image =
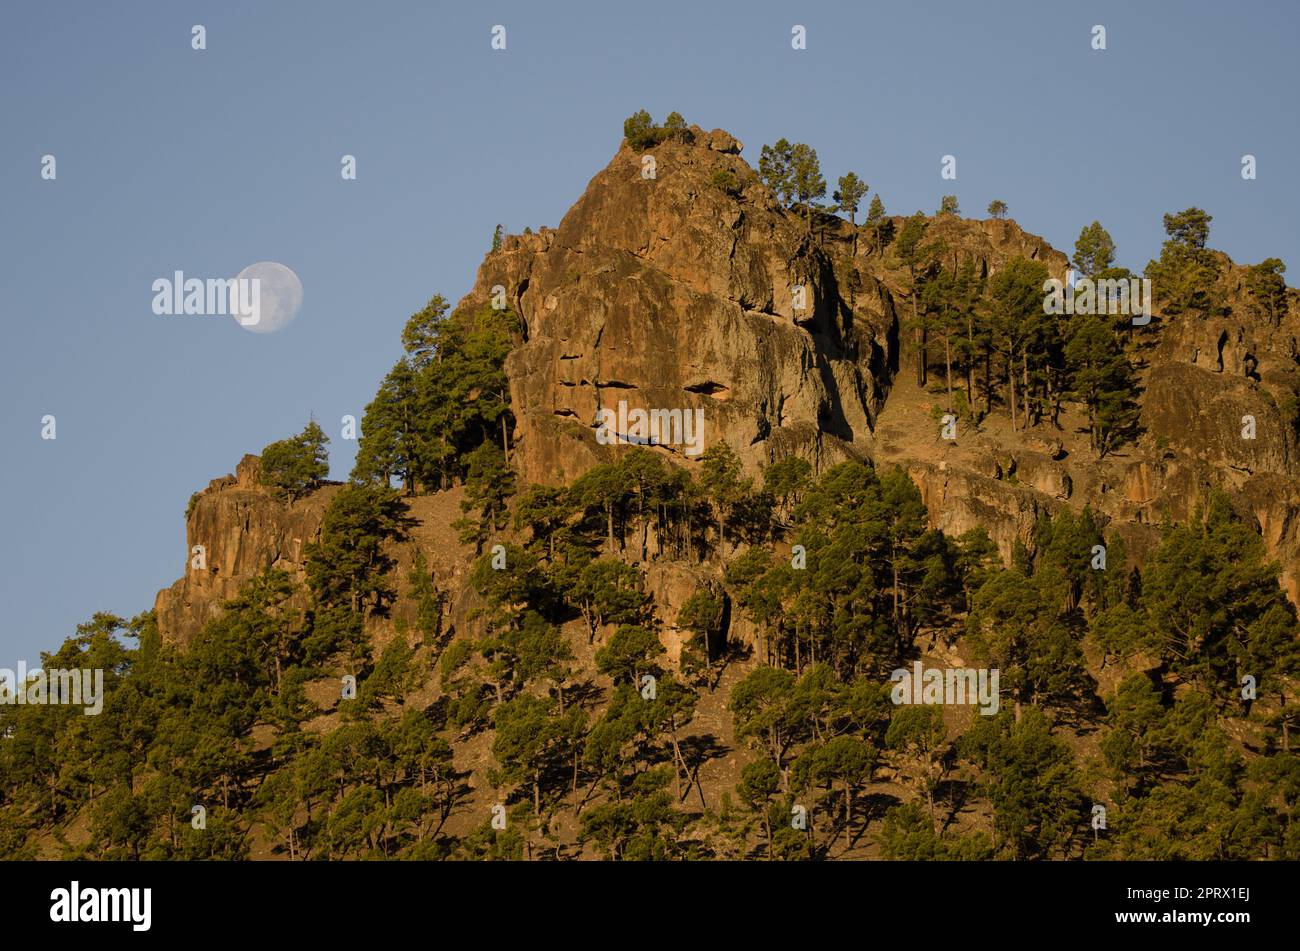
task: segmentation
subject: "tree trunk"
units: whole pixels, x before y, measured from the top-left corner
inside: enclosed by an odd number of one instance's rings
[[[916,382],[918,387],[925,384],[924,349],[922,338],[922,329],[919,323],[916,295],[916,276],[914,268],[909,268],[911,293],[910,292],[914,337],[914,344],[916,348]]]
[[[1024,419],[1022,429],[1027,430],[1030,426],[1030,385],[1027,364],[1027,350],[1022,350],[1022,377],[1023,391],[1022,396]]]
[[[991,369],[992,353],[987,349],[985,349],[984,358],[984,370],[985,398],[986,406],[985,415],[989,416],[992,412],[991,402],[992,400]]]
[[[845,826],[846,840],[846,850],[852,847],[851,829],[852,819],[852,788],[850,783],[846,780],[845,785],[845,806],[846,822]]]
[[[648,522],[645,515],[644,496],[643,492],[638,495],[638,506],[641,525],[640,561],[643,563],[647,560],[648,542]]]
[[[1013,432],[1017,432],[1017,410],[1014,366],[1013,357],[1009,354],[1007,360],[1007,376],[1009,387],[1009,404],[1010,416]]]
[[[901,653],[902,640],[899,591],[899,575],[896,546],[891,544],[892,594],[892,614],[895,631],[896,647],[896,652]]]
[[[674,722],[670,734],[670,738],[675,758],[674,771],[674,794],[679,804],[684,798],[681,792],[680,778],[682,773],[686,774],[689,780],[689,773],[679,747]],[[689,794],[689,785],[686,792]]]
[[[950,342],[950,336],[945,335],[944,339],[945,359],[946,380],[948,401],[948,411],[952,412],[953,400],[952,368]]]
[[[575,815],[576,816],[580,806],[578,799],[579,765],[579,755],[576,746],[573,757],[572,793]]]
[[[975,354],[973,335],[973,316],[968,312],[967,319],[968,330],[967,341],[968,346],[965,364],[965,372],[968,403],[972,415],[977,413],[973,390],[973,365]]]

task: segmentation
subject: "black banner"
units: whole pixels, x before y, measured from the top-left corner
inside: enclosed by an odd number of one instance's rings
[[[248,863],[14,863],[2,866],[6,918],[45,932],[111,933],[129,940],[249,932],[264,936],[374,941],[377,927],[431,932],[449,938],[447,927],[485,928],[500,939],[520,928],[608,934],[603,925],[642,931],[668,915],[715,923],[718,931],[805,927],[815,921],[862,925],[942,941],[978,940],[992,928],[1022,934],[1121,934],[1132,931],[1179,940],[1196,930],[1227,940],[1258,928],[1278,928],[1285,915],[1284,889],[1295,869],[1286,864],[1054,863],[665,863]]]

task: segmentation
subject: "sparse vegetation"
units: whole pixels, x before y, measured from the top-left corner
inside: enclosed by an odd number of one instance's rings
[[[719,169],[711,174],[710,183],[716,188],[733,197],[738,196],[741,190],[741,184],[735,173],[728,169]]]
[[[623,131],[624,137],[630,147],[637,151],[642,152],[663,141],[674,138],[689,141],[691,132],[681,114],[674,111],[668,115],[663,125],[655,125],[649,113],[643,108],[624,121]]]

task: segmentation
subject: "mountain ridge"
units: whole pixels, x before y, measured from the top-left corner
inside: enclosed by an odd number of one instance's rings
[[[1287,311],[1275,328],[1238,317],[1162,319],[1158,286],[1142,403],[1143,439],[1117,464],[1090,461],[1069,434],[1044,425],[1013,434],[994,413],[950,445],[917,433],[937,396],[907,383],[906,274],[885,248],[876,251],[841,218],[819,213],[814,234],[781,205],[739,154],[744,146],[728,132],[690,127],[684,137],[655,145],[656,178],[643,178],[642,154],[625,142],[554,229],[504,237],[500,249],[488,252],[458,310],[490,305],[499,287],[525,326],[505,365],[517,424],[511,458],[522,483],[561,484],[618,455],[593,437],[597,410],[633,395],[641,406],[705,410],[706,442],[727,441],[751,473],[787,454],[802,456],[819,472],[840,459],[869,458],[905,467],[937,514],[937,526],[958,532],[983,523],[1008,563],[1016,540],[1027,541],[1037,514],[1081,499],[1120,524],[1143,551],[1163,518],[1185,522],[1214,486],[1227,489],[1256,522],[1283,569],[1283,585],[1293,602],[1300,596],[1300,484],[1295,431],[1286,423],[1278,394],[1296,393],[1300,291],[1286,289]],[[185,642],[258,569],[283,563],[301,573],[301,547],[317,532],[324,506],[298,502],[244,539],[217,543],[206,584],[190,571],[156,600],[164,637]],[[1015,256],[1044,261],[1052,277],[1063,280],[1069,259],[1012,221],[929,216],[929,237],[943,241],[952,257],[990,275]],[[187,521],[187,549],[226,532],[247,510],[214,516],[207,499],[230,484],[216,479]],[[1226,271],[1221,281],[1231,302],[1244,299],[1244,270],[1216,251]],[[1239,418],[1249,412],[1261,422],[1253,445],[1234,437]],[[710,181],[718,171],[736,174],[740,192],[731,195]],[[796,314],[790,289],[803,282],[811,305]],[[880,420],[907,422],[881,444]],[[668,459],[689,466],[695,462],[672,447],[657,447]],[[277,511],[269,496],[256,505],[258,519]],[[884,231],[898,233],[908,219],[889,215]],[[241,491],[255,490],[256,477],[234,477]]]

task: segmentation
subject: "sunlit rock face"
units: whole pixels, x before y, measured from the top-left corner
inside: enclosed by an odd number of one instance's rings
[[[1161,288],[1154,285],[1154,319],[1135,342],[1140,371],[1141,436],[1103,460],[1094,458],[1076,418],[1012,432],[1001,405],[978,431],[962,430],[951,443],[939,438],[936,412],[942,397],[942,352],[932,350],[929,388],[915,386],[909,275],[887,244],[827,213],[807,219],[781,207],[741,155],[742,145],[725,131],[694,128],[641,154],[624,144],[555,228],[506,238],[481,264],[475,285],[459,306],[483,306],[502,294],[525,328],[506,365],[517,426],[511,451],[522,484],[566,482],[622,450],[596,438],[600,409],[703,411],[703,447],[725,440],[752,472],[790,452],[808,459],[818,471],[850,457],[904,467],[923,492],[934,525],[954,534],[982,525],[1008,559],[1016,540],[1028,543],[1039,512],[1089,505],[1137,558],[1153,544],[1163,519],[1190,519],[1213,487],[1225,488],[1260,528],[1293,601],[1300,592],[1300,475],[1296,432],[1300,293],[1289,291],[1287,312],[1267,320],[1253,307],[1241,267],[1219,256],[1226,315],[1161,317]],[[332,486],[288,506],[256,483],[256,459],[246,456],[235,476],[216,480],[199,497],[187,522],[188,545],[206,545],[207,568],[192,569],[157,597],[159,625],[167,638],[184,643],[257,571],[273,565],[302,575],[302,548],[316,535]],[[1058,281],[1066,277],[1067,257],[1013,221],[930,217],[927,240],[943,242],[943,267],[970,261],[987,276],[1018,256],[1041,261]],[[429,521],[430,549],[455,549],[450,516]],[[669,438],[659,452],[692,468],[700,458]],[[1253,438],[1242,437],[1245,416],[1254,419]],[[888,219],[896,234],[905,219]]]

